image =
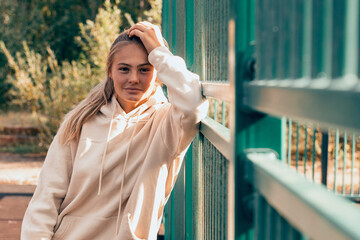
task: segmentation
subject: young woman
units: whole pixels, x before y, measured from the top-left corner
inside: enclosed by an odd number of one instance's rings
[[[201,94],[201,87],[198,76],[188,71],[184,62],[180,57],[173,56],[165,46],[159,28],[147,22],[140,22],[118,36],[111,47],[107,61],[107,78],[93,89],[86,99],[68,114],[53,141],[50,147],[40,175],[37,188],[25,214],[22,226],[21,236],[23,240],[58,239],[67,240],[156,239],[165,204],[170,194],[181,166],[185,152],[197,131],[199,122],[206,114],[208,105]],[[169,103],[164,95],[160,83],[167,85]]]

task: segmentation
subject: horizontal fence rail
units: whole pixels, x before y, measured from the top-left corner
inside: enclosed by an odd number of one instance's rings
[[[231,159],[232,149],[232,147],[230,139],[230,130],[214,120],[208,117],[201,121],[200,130],[201,133],[217,148],[220,153],[224,155],[226,159]]]
[[[233,102],[234,99],[233,92],[229,83],[217,83],[211,82],[205,81],[207,82],[202,82],[202,93],[204,96],[211,97],[228,102]]]
[[[360,111],[358,111],[360,100],[360,91],[350,91],[327,89],[299,88],[295,87],[283,87],[273,86],[276,84],[266,81],[253,81],[255,82],[246,83],[244,87],[245,91],[244,104],[253,109],[273,115],[280,116],[287,116],[300,119],[307,120],[323,124],[325,126],[332,126],[341,127],[357,131],[360,131]],[[278,84],[282,82],[277,81]]]
[[[319,185],[315,185],[282,164],[271,150],[263,150],[255,149],[253,150],[247,150],[245,157],[248,164],[248,172],[253,173],[248,176],[248,180],[252,182],[257,190],[275,210],[293,226],[300,231],[305,233],[311,239],[317,239],[321,240],[326,239],[360,239],[360,229],[357,222],[360,218],[360,209],[354,207],[352,203],[340,197],[334,195],[325,188]]]

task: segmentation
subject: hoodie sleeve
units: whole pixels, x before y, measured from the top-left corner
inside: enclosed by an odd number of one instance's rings
[[[22,225],[21,234],[21,240],[40,239],[45,240],[52,238],[55,224],[56,224],[60,206],[67,191],[71,175],[72,163],[74,152],[75,143],[61,145],[58,140],[56,135],[49,149],[43,166],[39,176],[37,187],[25,213]]]
[[[171,106],[162,129],[163,133],[164,143],[174,155],[181,154],[191,142],[197,132],[200,121],[206,116],[208,108],[208,103],[201,93],[201,84],[199,80],[199,76],[193,73],[188,70],[184,61],[181,57],[175,56],[165,47],[161,46],[154,49],[149,55],[149,62],[153,65],[156,70],[159,81],[166,85]]]

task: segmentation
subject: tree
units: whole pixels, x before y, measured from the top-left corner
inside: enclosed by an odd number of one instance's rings
[[[107,52],[111,44],[116,37],[118,33],[112,29],[119,29],[121,24],[120,16],[120,11],[116,5],[111,5],[110,0],[106,0],[103,8],[100,9],[94,21],[89,20],[84,24],[80,24],[81,34],[76,38],[86,56],[77,60],[67,61],[69,60],[58,61],[50,46],[46,46],[46,55],[42,54],[30,48],[25,41],[22,44],[24,55],[19,52],[16,53],[15,57],[9,52],[4,42],[0,42],[0,47],[6,56],[10,67],[15,72],[7,77],[13,86],[9,92],[13,98],[11,102],[25,109],[30,109],[39,116],[39,125],[41,128],[41,138],[38,146],[46,149],[51,141],[57,130],[64,115],[85,97],[92,87],[105,78],[104,63],[106,58]]]
[[[85,30],[80,27],[85,25],[87,20],[93,21],[98,13],[99,7],[103,5],[104,0],[0,0],[0,40],[4,42],[10,54],[14,55],[23,45],[23,41],[26,41],[28,47],[43,56],[48,55],[46,45],[51,48],[58,62],[77,60],[87,55],[83,53],[84,46],[77,44],[80,42],[73,39],[81,34],[79,33]],[[122,13],[129,13],[120,15],[122,23],[119,27],[121,30],[130,26],[129,20],[137,21],[142,20],[149,20],[160,25],[161,0],[142,0],[138,1],[128,0],[111,0],[111,3],[115,5],[120,9]],[[0,53],[0,106],[3,107],[8,103],[9,97],[7,93],[10,86],[5,80],[7,75],[13,74],[13,70],[9,65],[5,56]],[[116,32],[120,29],[112,29]]]

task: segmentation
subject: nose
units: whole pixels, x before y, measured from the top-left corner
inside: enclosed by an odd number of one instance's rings
[[[128,82],[132,83],[133,84],[139,83],[139,76],[137,72],[135,71],[131,71],[129,75]]]

